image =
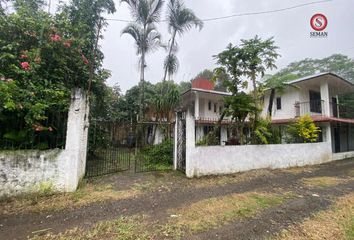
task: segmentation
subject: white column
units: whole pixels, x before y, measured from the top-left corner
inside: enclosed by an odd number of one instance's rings
[[[225,126],[221,126],[220,131],[221,131],[220,134],[220,143],[223,147],[224,146],[226,141],[227,141],[227,128]]]
[[[200,115],[200,111],[199,106],[200,105],[199,102],[199,93],[197,92],[195,92],[194,111],[195,115],[194,113],[195,119],[199,119]]]
[[[65,151],[66,157],[66,162],[64,167],[66,176],[66,187],[65,187],[67,191],[75,191],[79,182],[84,175],[85,171],[86,159],[88,136],[88,125],[89,105],[86,96],[85,92],[81,89],[75,89],[72,94],[72,97],[70,106],[68,116]]]
[[[330,103],[329,90],[328,83],[327,81],[323,81],[320,88],[321,94],[321,99],[324,100],[324,105],[322,110],[323,112],[322,114],[325,116],[330,116]]]
[[[186,176],[189,177],[193,177],[194,167],[193,168],[194,165],[193,160],[191,156],[195,148],[195,118],[193,117],[190,109],[188,109],[186,115]]]
[[[175,119],[174,136],[174,150],[173,154],[174,154],[173,160],[173,164],[174,170],[177,170],[177,150],[178,134],[178,124],[179,120],[180,120],[177,111],[175,114]]]
[[[329,148],[331,148],[333,152],[334,147],[332,143],[332,134],[331,125],[328,121],[328,123],[324,123],[322,129],[323,142],[329,143],[328,144]]]

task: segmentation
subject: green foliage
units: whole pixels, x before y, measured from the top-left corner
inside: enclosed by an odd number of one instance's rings
[[[140,151],[139,155],[143,156],[147,159],[150,164],[165,165],[172,165],[173,163],[173,141],[171,140],[165,140],[160,144],[146,147],[140,150]]]
[[[198,146],[215,146],[220,145],[220,141],[218,131],[210,131],[207,135],[203,136],[203,138],[195,144]]]
[[[43,1],[23,0],[16,0],[14,4],[14,11],[4,13],[0,18],[0,126],[0,147],[4,139],[14,145],[20,142],[32,145],[36,145],[39,140],[44,141],[39,145],[41,149],[48,144],[48,137],[52,136],[55,139],[65,131],[64,127],[72,89],[77,87],[88,88],[91,69],[95,72],[91,88],[98,91],[94,93],[100,95],[100,90],[107,76],[106,72],[101,69],[102,53],[93,54],[95,47],[95,40],[102,36],[98,32],[100,21],[103,25],[101,15],[105,10],[109,13],[114,11],[114,3],[109,0],[76,0],[67,5],[62,4],[55,15],[51,15],[43,11]]]
[[[315,124],[312,119],[309,115],[305,115],[305,116],[300,117],[296,122],[288,126],[287,131],[287,141],[290,143],[310,143],[317,142],[321,131]]]
[[[259,118],[256,124],[256,128],[254,130],[254,134],[255,140],[254,138],[254,143],[259,144],[270,144],[271,142],[272,137],[271,120],[267,118]]]
[[[195,15],[193,11],[185,6],[182,0],[169,0],[167,8],[168,29],[171,35],[171,38],[169,42],[168,49],[168,54],[165,60],[164,65],[165,72],[163,80],[165,81],[168,73],[170,81],[172,76],[172,75],[176,73],[178,69],[179,63],[176,55],[178,47],[177,48],[176,36],[178,33],[181,37],[186,31],[188,31],[193,27],[197,28],[202,29],[204,23]]]

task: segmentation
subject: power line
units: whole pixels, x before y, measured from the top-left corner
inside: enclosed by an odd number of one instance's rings
[[[203,22],[207,22],[220,20],[238,17],[248,16],[266,14],[273,13],[291,10],[293,9],[305,7],[306,6],[318,4],[327,2],[331,2],[333,0],[321,0],[323,1],[318,1],[301,4],[288,7],[284,8],[277,9],[265,11],[255,12],[242,13],[230,15],[226,16],[218,17],[211,18],[201,19]],[[129,23],[133,22],[133,21],[121,19],[107,18],[105,19],[108,21],[113,21]],[[169,20],[161,20],[161,22],[166,22]]]

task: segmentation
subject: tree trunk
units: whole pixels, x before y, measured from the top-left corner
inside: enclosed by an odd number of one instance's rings
[[[176,33],[178,32],[174,31],[172,35],[170,49],[169,48],[168,58],[168,60],[170,56],[171,56],[173,48],[175,41]],[[168,66],[166,66],[165,69],[163,81],[166,81],[166,79],[168,71]]]
[[[268,114],[271,118],[272,117],[273,105],[275,94],[275,90],[273,87],[271,90],[269,102],[268,109]]]

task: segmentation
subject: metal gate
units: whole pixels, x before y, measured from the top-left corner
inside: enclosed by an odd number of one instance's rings
[[[178,115],[176,125],[177,123],[177,140],[176,138],[177,144],[177,170],[179,170],[185,173],[186,167],[186,127],[185,112],[179,112]]]
[[[137,124],[136,153],[134,156],[135,172],[138,173],[142,172],[161,171],[171,170],[173,165],[173,125],[169,123],[161,123],[152,122],[148,123],[141,123]]]
[[[130,169],[130,165],[131,155],[134,148],[134,141],[132,133],[133,127],[129,124],[114,122],[92,121],[89,130],[89,141],[86,168],[86,177],[94,177],[122,171],[126,171]]]

